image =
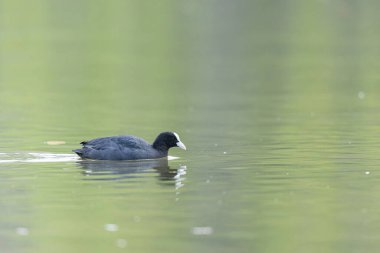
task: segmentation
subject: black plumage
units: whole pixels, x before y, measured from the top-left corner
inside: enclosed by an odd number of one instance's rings
[[[107,160],[128,160],[151,159],[155,159],[165,157],[168,155],[168,150],[172,147],[179,147],[186,150],[185,145],[180,140],[178,134],[171,132],[163,132],[158,135],[152,145],[143,139],[138,137],[129,135],[125,136],[116,136],[99,138],[88,141],[81,142],[83,147],[80,149],[72,150],[77,154],[84,159]]]

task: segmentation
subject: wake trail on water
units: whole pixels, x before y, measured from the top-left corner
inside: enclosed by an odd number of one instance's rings
[[[50,153],[40,152],[42,153],[34,152],[17,152],[13,153],[0,153],[0,164],[3,163],[40,163],[61,162],[65,162],[82,161],[82,159],[76,155],[74,154],[66,154]],[[168,155],[168,160],[174,160],[179,159],[179,157],[169,156]]]

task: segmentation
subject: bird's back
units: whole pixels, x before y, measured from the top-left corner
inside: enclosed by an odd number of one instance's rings
[[[157,158],[165,156],[158,152],[147,142],[143,139],[138,137],[132,136],[114,136],[108,137],[99,138],[88,141],[81,142],[83,149],[74,150],[77,154],[83,158],[89,159],[108,160],[127,160],[142,159]]]

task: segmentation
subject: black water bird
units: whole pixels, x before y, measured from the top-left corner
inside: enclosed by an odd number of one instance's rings
[[[186,150],[186,146],[181,142],[177,133],[173,132],[163,132],[158,135],[153,144],[149,144],[148,142],[141,138],[129,135],[125,136],[117,136],[98,138],[80,143],[83,147],[80,149],[72,150],[83,159],[106,160],[129,160],[152,159],[162,158],[168,156],[168,150],[173,147],[177,147]]]

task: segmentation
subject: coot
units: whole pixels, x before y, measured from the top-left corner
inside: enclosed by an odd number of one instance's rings
[[[173,132],[163,132],[158,135],[153,144],[150,144],[141,138],[129,135],[127,136],[117,136],[98,138],[88,141],[84,141],[80,143],[83,147],[80,149],[72,150],[77,154],[84,159],[107,160],[127,160],[150,159],[155,159],[165,157],[168,155],[168,150],[172,147],[179,147],[182,149],[186,150],[186,146],[181,142],[177,133]]]

